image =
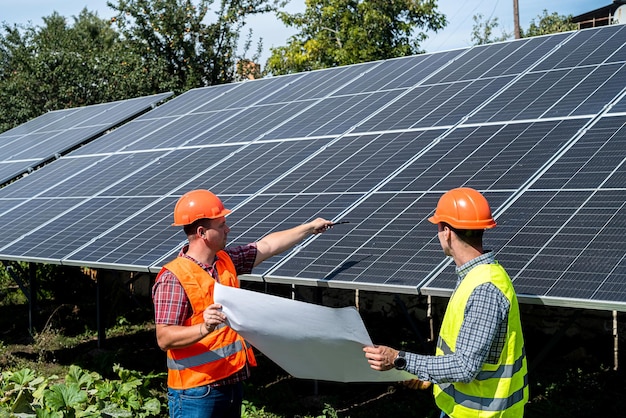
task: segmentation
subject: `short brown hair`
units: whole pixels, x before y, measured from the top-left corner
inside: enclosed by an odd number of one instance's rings
[[[207,218],[200,218],[202,219],[198,219],[192,223],[187,225],[184,225],[183,228],[184,231],[187,236],[195,234],[199,226],[204,226],[202,227],[209,228],[206,223],[210,223],[211,219]]]
[[[470,229],[459,229],[455,228],[444,222],[441,223],[446,226],[456,234],[461,240],[469,245],[475,246],[476,245],[481,245],[483,237],[484,231],[483,229],[478,230]]]

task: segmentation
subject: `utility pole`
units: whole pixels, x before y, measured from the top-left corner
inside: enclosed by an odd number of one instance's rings
[[[519,7],[518,0],[513,0],[514,25],[514,35],[515,39],[520,39],[521,37],[519,21]]]

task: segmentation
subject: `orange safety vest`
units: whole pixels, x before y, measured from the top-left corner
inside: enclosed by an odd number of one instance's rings
[[[243,338],[228,326],[222,325],[197,342],[184,348],[167,350],[168,386],[173,389],[186,389],[206,385],[228,377],[245,367],[246,363],[256,367],[256,361],[251,347],[248,346]],[[182,257],[178,257],[163,267],[159,275],[168,270],[173,273],[180,282],[185,291],[193,310],[192,316],[185,320],[184,325],[189,326],[204,323],[203,314],[204,309],[214,303],[213,296],[215,280],[208,273],[192,260]],[[234,264],[225,251],[219,251],[216,266],[221,285],[240,287]]]

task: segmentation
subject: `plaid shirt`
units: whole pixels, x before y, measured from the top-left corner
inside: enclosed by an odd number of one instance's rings
[[[473,380],[485,362],[492,363],[497,363],[506,341],[508,314],[510,305],[508,300],[502,292],[492,283],[485,283],[476,287],[470,296],[465,309],[463,323],[456,341],[456,349],[453,354],[440,356],[428,356],[411,353],[406,353],[407,365],[406,370],[414,374],[421,380],[431,381],[435,383],[460,382],[469,382]],[[487,252],[455,269],[458,276],[457,287],[473,267],[482,264],[495,264],[493,253]]]
[[[152,290],[152,294],[155,310],[155,324],[184,325],[184,321],[192,315],[193,311],[183,287],[172,272],[166,270],[158,278]],[[249,274],[254,266],[257,253],[256,243],[232,247],[225,249],[235,265],[237,274]],[[205,270],[219,283],[219,278],[215,264],[217,257],[212,265],[200,262],[187,255],[188,246],[184,246],[178,256],[192,260]],[[210,384],[214,386],[237,383],[249,377],[249,367],[245,368],[223,380]]]

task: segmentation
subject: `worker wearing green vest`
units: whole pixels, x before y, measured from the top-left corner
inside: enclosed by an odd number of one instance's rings
[[[447,307],[441,327],[435,357],[399,351],[385,346],[366,346],[364,351],[370,365],[374,370],[403,369],[415,375],[419,378],[405,383],[410,387],[427,388],[432,383],[436,403],[441,410],[441,417],[522,417],[528,397],[527,366],[518,303],[512,283],[507,273],[490,252],[484,252],[482,243],[483,231],[496,226],[488,202],[482,194],[472,188],[459,188],[448,191],[440,198],[434,215],[428,221],[438,225],[438,238],[445,255],[452,257],[456,265],[457,285]]]

